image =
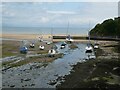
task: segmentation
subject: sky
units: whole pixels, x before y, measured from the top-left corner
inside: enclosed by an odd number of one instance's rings
[[[105,20],[111,18],[117,17],[118,15],[118,2],[62,2],[62,0],[58,0],[61,2],[2,2],[0,5],[1,8],[2,6],[2,11],[0,11],[0,15],[2,15],[2,26],[5,27],[65,27],[69,24],[70,27],[88,27],[89,23],[91,27],[94,27],[97,23],[101,23]],[[113,1],[115,0],[111,0]]]

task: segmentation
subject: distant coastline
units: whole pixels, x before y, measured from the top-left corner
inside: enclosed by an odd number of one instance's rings
[[[86,27],[69,27],[69,30],[68,27],[2,27],[2,33],[5,34],[40,34],[44,35],[45,34],[51,34],[51,32],[54,34],[67,34],[67,28],[68,30],[68,34],[74,34],[72,35],[79,34],[77,35],[82,34],[87,35],[88,31],[88,28]]]

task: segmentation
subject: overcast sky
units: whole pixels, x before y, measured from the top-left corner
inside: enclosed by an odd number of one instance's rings
[[[69,23],[71,27],[84,27],[88,26],[89,22],[90,22],[91,27],[95,26],[97,23],[101,23],[102,22],[106,19],[113,18],[118,16],[118,2],[2,2],[0,6],[2,7],[2,12],[0,12],[2,16],[2,25],[6,27],[6,26],[17,27],[57,27],[64,27]]]

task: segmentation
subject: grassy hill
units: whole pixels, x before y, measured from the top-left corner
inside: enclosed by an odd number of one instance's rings
[[[120,37],[120,17],[112,19],[109,19],[104,21],[100,24],[98,24],[90,31],[90,35],[96,37],[96,36],[103,37]]]

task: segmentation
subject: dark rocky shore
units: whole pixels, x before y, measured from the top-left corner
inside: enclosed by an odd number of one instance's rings
[[[70,88],[68,89],[77,88],[96,88],[100,90],[104,90],[103,89],[107,90],[116,89],[116,90],[120,88],[120,43],[116,42],[113,42],[109,43],[101,43],[100,46],[101,49],[97,50],[96,53],[97,58],[96,59],[92,59],[87,61],[83,63],[77,63],[79,64],[72,66],[74,67],[70,75],[64,76],[65,80],[65,82],[63,82],[59,85],[57,85],[57,89]]]

